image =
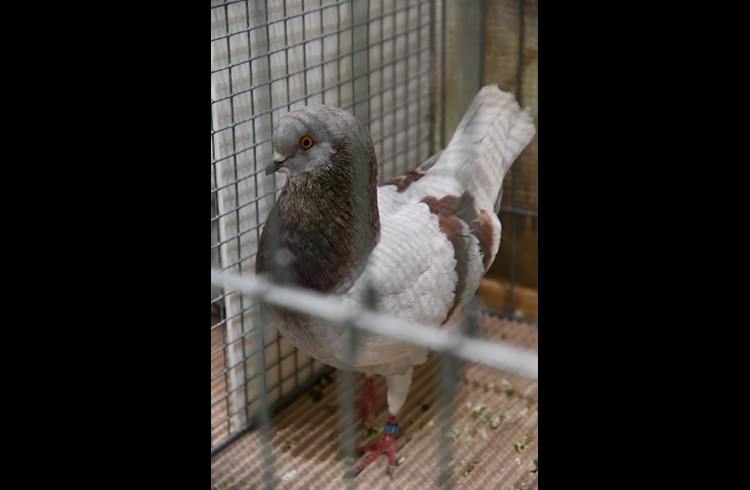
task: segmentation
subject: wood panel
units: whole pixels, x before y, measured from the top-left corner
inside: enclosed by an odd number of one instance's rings
[[[536,0],[487,0],[483,84],[496,83],[501,89],[515,92],[522,105],[531,108],[535,123],[539,131],[538,96],[538,4]],[[534,288],[538,288],[538,222],[535,217],[514,215],[501,212],[500,218],[503,223],[503,234],[500,252],[487,276],[493,278],[512,278],[520,285]],[[538,212],[538,133],[516,161],[504,184],[502,206]],[[517,264],[512,271],[511,263]]]

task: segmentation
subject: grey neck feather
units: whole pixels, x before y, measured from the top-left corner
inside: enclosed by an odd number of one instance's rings
[[[365,143],[357,145],[350,139],[344,144],[334,142],[331,164],[288,179],[263,231],[256,261],[256,273],[270,272],[279,281],[290,282],[323,292],[341,292],[347,290],[361,274],[380,235],[380,228],[377,197],[377,162],[370,137],[362,127],[363,138],[352,138]],[[291,262],[285,272],[271,259],[276,256],[275,251],[287,249]]]

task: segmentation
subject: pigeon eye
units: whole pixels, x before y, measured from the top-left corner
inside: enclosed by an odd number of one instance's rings
[[[315,143],[312,137],[308,135],[304,135],[300,140],[299,145],[302,149],[307,150],[311,148],[314,144]]]

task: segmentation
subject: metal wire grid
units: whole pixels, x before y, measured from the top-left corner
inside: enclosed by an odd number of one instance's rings
[[[250,27],[249,2],[229,2],[214,6],[211,10],[224,8],[225,34],[212,37],[212,42],[224,40],[228,54],[226,63],[212,70],[212,77],[224,73],[229,82],[228,95],[212,96],[212,231],[220,235],[212,238],[212,261],[227,271],[253,267],[255,249],[249,237],[258,237],[268,210],[261,210],[263,199],[273,199],[282,183],[274,180],[271,186],[263,187],[261,172],[266,163],[258,155],[269,153],[270,131],[259,137],[285,110],[309,103],[330,103],[347,108],[369,123],[381,165],[381,181],[409,169],[429,155],[433,146],[433,136],[428,130],[422,141],[412,135],[423,136],[432,119],[434,108],[430,103],[433,90],[430,61],[434,53],[434,2],[428,6],[430,22],[421,24],[417,30],[429,29],[428,43],[425,47],[419,34],[417,61],[422,62],[423,51],[427,51],[427,66],[420,65],[415,74],[403,76],[408,63],[399,70],[397,64],[411,60],[395,42],[409,35],[401,33],[382,40],[383,28],[389,15],[408,14],[413,5],[401,6],[378,4],[379,12],[373,12],[369,1],[364,16],[361,8],[364,3],[354,1],[342,15],[341,5],[302,5],[304,12],[288,15],[292,1],[283,3],[280,19],[269,21],[269,2],[263,2],[266,27],[283,22],[285,48],[268,49],[266,55],[248,56],[245,62],[229,61],[232,50],[231,37],[244,32],[249,38],[253,31],[263,33],[263,26]],[[275,332],[253,345],[264,345],[264,350],[253,349],[249,337],[259,334],[250,321],[257,303],[235,293],[212,290],[212,308],[216,314],[212,319],[212,454],[216,453],[254,423],[254,409],[270,400],[279,409],[312,384],[325,367],[288,347]],[[290,48],[318,41],[325,44],[326,36],[341,36],[349,33],[349,44],[337,44],[336,80],[325,89],[319,87],[293,96],[293,77],[302,75],[302,87],[309,90],[308,75],[311,81],[326,73],[327,60],[303,64],[303,69],[289,69]],[[304,34],[306,14],[319,14],[323,26],[323,13],[330,13],[336,8],[336,29],[310,36],[301,42],[289,43],[286,20],[301,18]],[[264,60],[269,68],[266,80],[235,91],[233,79],[241,86],[241,76],[232,77],[232,70]],[[537,220],[536,211],[516,207],[517,179],[513,177],[511,190],[503,199],[505,218],[521,216]],[[235,101],[243,95],[254,95],[263,89],[268,91],[269,101],[251,97],[251,103],[264,109],[249,116],[235,117]],[[425,79],[429,90],[416,97],[427,104],[416,104],[417,118],[409,111],[412,94],[409,84]],[[515,284],[514,274],[518,227],[512,219],[510,239],[503,240],[511,253],[511,285]],[[246,29],[230,29],[231,5],[245,5]],[[271,77],[271,56],[281,53],[286,57],[286,75]],[[243,181],[253,183],[255,192],[243,203],[240,199]],[[229,151],[215,151],[227,129],[232,131]],[[342,68],[341,62],[356,53],[367,53],[366,63],[352,62]],[[233,168],[233,179],[219,179],[220,166],[229,162]],[[264,462],[272,463],[267,430],[261,450]],[[218,105],[228,102],[230,118],[221,126]],[[286,80],[286,97],[278,97],[272,88],[278,80]],[[249,225],[239,215],[248,208],[255,208],[254,221]],[[228,206],[220,194],[228,190],[235,192],[236,204]],[[239,324],[239,335],[227,335],[232,322]],[[239,367],[243,372],[242,378],[232,380],[230,374]],[[370,26],[369,16],[381,23],[379,32]],[[243,167],[242,157],[252,154],[252,165]],[[231,360],[232,347],[240,347],[241,356]],[[234,215],[234,221],[219,227],[220,221]],[[259,366],[254,374],[248,365],[253,359]],[[234,254],[227,253],[228,244],[236,242]],[[266,377],[258,374],[267,368],[270,383],[265,385]],[[240,307],[229,308],[233,294]],[[250,136],[252,142],[238,145],[237,141]],[[383,64],[383,53],[393,53],[388,62]],[[444,386],[441,391],[444,395],[451,392],[451,387]],[[512,296],[507,312],[513,316]],[[413,2],[419,5],[418,18],[425,2]],[[261,418],[268,407],[260,406]],[[368,49],[369,40],[378,52]],[[320,68],[319,76],[308,73]],[[278,99],[285,101],[278,106],[272,102]],[[256,378],[264,382],[253,387]],[[260,420],[261,429],[269,423]],[[439,466],[445,467],[447,459]]]
[[[274,176],[268,181],[262,172],[271,155],[271,126],[284,113],[303,104],[322,103],[341,106],[368,123],[379,161],[381,181],[410,169],[429,156],[432,149],[432,109],[434,38],[433,1],[336,2],[318,1],[212,2],[212,264],[230,272],[252,271],[259,234],[271,203],[284,182]],[[217,452],[252,423],[259,404],[268,401],[278,409],[307,387],[327,367],[290,347],[276,332],[267,332],[262,342],[249,342],[254,332],[252,317],[257,314],[258,302],[235,291],[212,290],[212,453]],[[254,369],[250,361],[261,355],[265,365]]]

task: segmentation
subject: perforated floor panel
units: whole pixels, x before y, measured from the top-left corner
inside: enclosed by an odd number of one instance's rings
[[[353,480],[357,489],[415,489],[438,488],[450,478],[452,489],[538,489],[538,387],[536,382],[488,367],[464,363],[461,368],[454,398],[452,431],[445,433],[438,417],[440,374],[439,355],[431,354],[427,362],[415,368],[412,387],[399,419],[401,431],[396,444],[400,466],[391,476],[386,473],[387,458],[383,455]],[[346,479],[343,453],[337,431],[340,417],[329,408],[336,403],[338,375],[336,371],[275,416],[272,421],[272,446],[275,489],[342,489],[353,483]],[[261,436],[253,429],[212,458],[212,490],[263,489],[262,476]],[[479,314],[483,338],[502,340],[537,351],[538,327]],[[448,468],[439,467],[439,446],[452,443],[452,465]],[[379,404],[374,428],[381,430],[388,414],[384,401]],[[376,387],[379,393],[385,393],[385,379],[377,376]],[[358,430],[357,443],[364,442],[365,431]],[[358,387],[364,377],[357,374],[356,380]]]

